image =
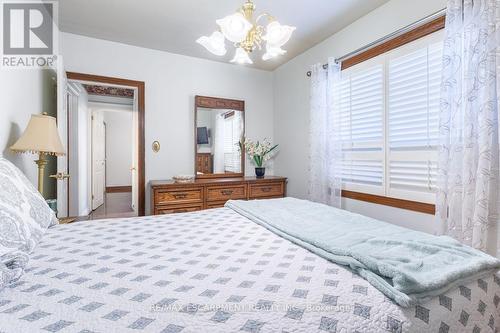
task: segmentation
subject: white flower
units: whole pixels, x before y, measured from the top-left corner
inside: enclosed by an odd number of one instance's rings
[[[277,145],[274,148],[273,146],[268,138],[265,138],[261,141],[255,142],[245,137],[243,141],[244,143],[244,148],[246,151],[248,156],[252,159],[257,156],[264,162],[269,160],[273,157],[274,149]]]

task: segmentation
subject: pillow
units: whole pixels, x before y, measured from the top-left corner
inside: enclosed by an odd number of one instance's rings
[[[40,241],[47,228],[58,223],[56,216],[40,194],[22,172],[6,159],[0,157],[0,288],[20,277],[28,261],[28,256]]]

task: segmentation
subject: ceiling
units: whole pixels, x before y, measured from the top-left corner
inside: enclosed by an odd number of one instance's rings
[[[227,44],[228,54],[223,57],[214,56],[194,41],[203,35],[210,35],[216,28],[215,20],[233,13],[243,4],[244,0],[98,0],[59,0],[59,24],[62,31],[138,46],[189,56],[227,62],[231,59],[234,53],[234,48]],[[262,52],[252,55],[253,67],[271,71],[320,42],[354,21],[388,1],[389,0],[254,0],[257,15],[267,12],[275,16],[281,23],[298,27],[292,38],[284,47],[289,52],[285,55],[267,62],[261,61]]]

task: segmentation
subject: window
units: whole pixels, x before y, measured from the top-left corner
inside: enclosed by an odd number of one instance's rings
[[[342,176],[345,190],[428,203],[434,203],[436,178],[439,99],[443,32],[439,31],[351,67],[342,72],[340,111],[341,115],[341,134],[343,154],[343,167]]]
[[[224,158],[225,172],[239,172],[241,169],[241,154],[239,150],[238,142],[240,141],[239,133],[241,133],[241,129],[239,128],[241,121],[240,117],[239,112],[232,111],[225,116],[224,123]]]

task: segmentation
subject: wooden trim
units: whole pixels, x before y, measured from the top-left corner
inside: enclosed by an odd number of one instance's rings
[[[211,108],[220,109],[226,109],[242,111],[244,112],[245,105],[245,101],[230,99],[214,97],[200,96],[196,95],[195,98],[195,107]]]
[[[71,72],[67,72],[67,79],[74,80],[126,86],[137,88],[138,96],[138,163],[137,167],[138,177],[138,216],[145,216],[145,195],[146,191],[145,176],[145,82],[111,77],[102,76]]]
[[[407,200],[393,198],[382,196],[363,193],[351,191],[342,190],[342,197],[351,199],[373,203],[388,206],[409,210],[434,215],[435,213],[435,205]]]
[[[196,175],[195,179],[209,179],[228,178],[239,178],[244,176],[244,173],[216,173],[218,174],[212,173],[214,174],[208,174]],[[196,169],[195,172],[197,172]]]
[[[132,192],[132,186],[109,186],[111,187],[106,187],[106,193],[119,193]]]
[[[205,179],[228,178],[233,178],[244,177],[245,171],[245,151],[242,152],[241,157],[241,173],[230,173],[208,174],[198,175],[197,172],[197,108],[199,107],[213,109],[225,109],[241,111],[244,125],[242,135],[245,136],[245,126],[246,128],[245,119],[245,101],[241,100],[237,100],[214,97],[200,96],[195,96],[194,115],[194,173],[196,179]]]
[[[348,68],[380,55],[387,52],[411,42],[445,28],[445,15],[438,18],[427,23],[412,30],[367,50],[342,61],[342,71]]]

